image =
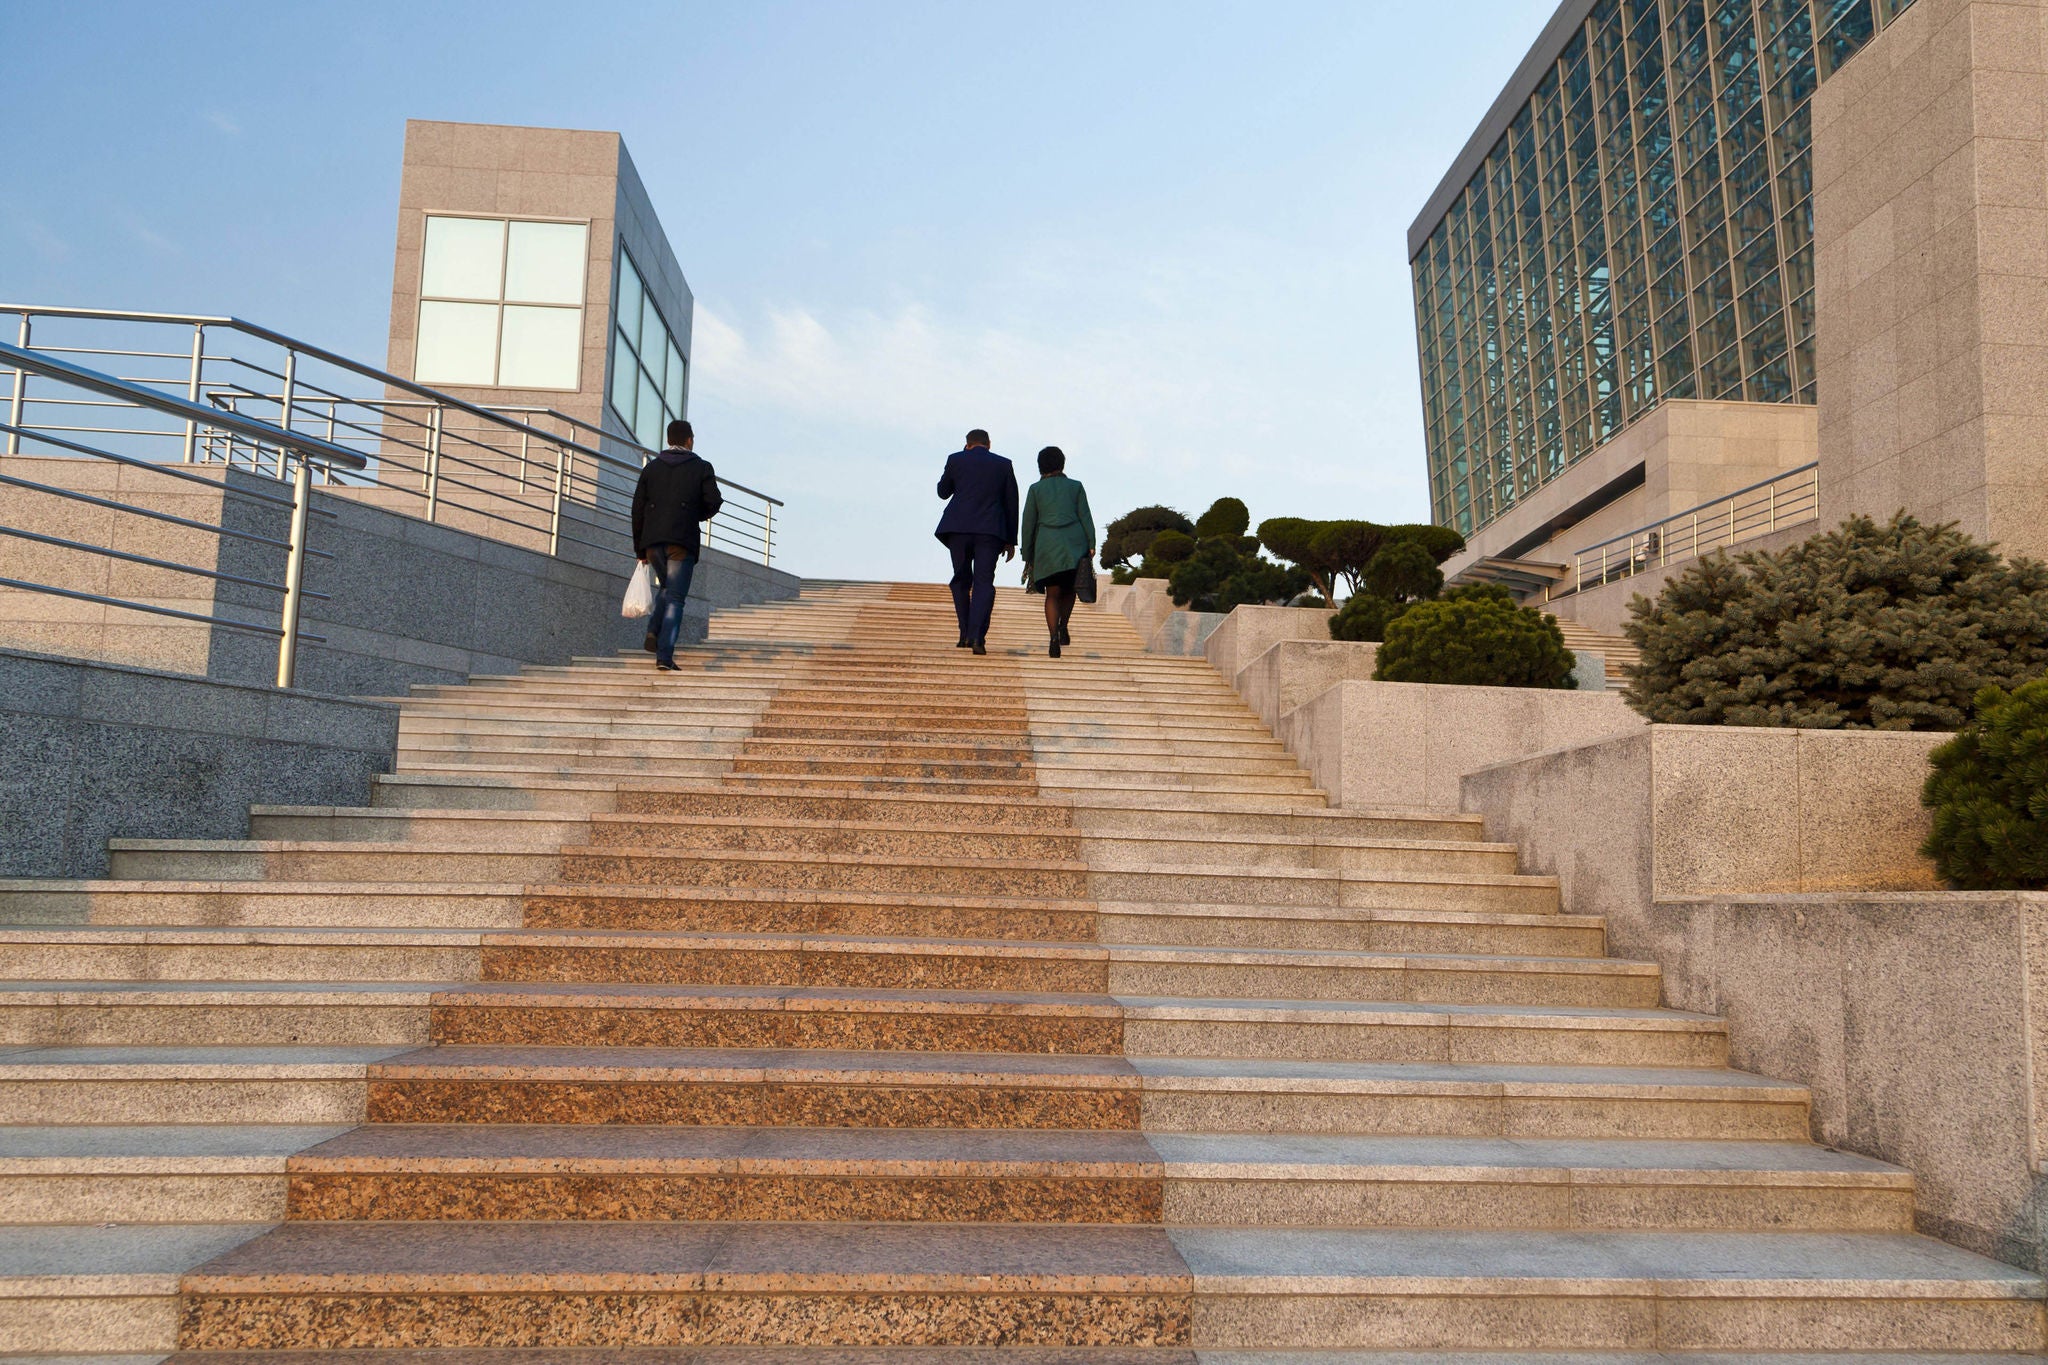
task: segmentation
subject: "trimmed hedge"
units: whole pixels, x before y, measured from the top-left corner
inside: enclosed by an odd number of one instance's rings
[[[2048,566],[2021,558],[2005,563],[1994,550],[1946,525],[1929,526],[1902,512],[1883,525],[1859,516],[1782,552],[1713,556],[1690,565],[1651,600],[1637,595],[1626,631],[1642,655],[1625,696],[1631,705],[1654,722],[1818,728],[1952,730],[1967,722],[1972,698],[1986,686],[2013,687],[2048,668]]]
[[[1376,657],[1374,679],[1386,681],[1559,689],[1573,688],[1575,660],[1554,619],[1539,611],[1517,606],[1505,590],[1488,584],[1482,590],[1455,590],[1441,599],[1410,604],[1385,625],[1385,637]]]
[[[1922,802],[1933,811],[1933,827],[1921,851],[1935,861],[1938,875],[1958,889],[2048,890],[2048,678],[2038,678],[2010,692],[1988,686],[1975,697],[1973,721],[1929,756],[1933,768],[1923,788]]]

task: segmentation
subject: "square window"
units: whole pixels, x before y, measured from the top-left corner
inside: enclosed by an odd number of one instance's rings
[[[574,390],[579,387],[582,312],[579,308],[520,306],[505,307],[500,344],[499,387]]]
[[[419,382],[482,386],[492,386],[497,352],[498,307],[494,304],[423,301],[420,305],[414,376]]]
[[[586,267],[587,228],[581,224],[514,222],[509,227],[505,280],[506,301],[581,305]]]
[[[422,264],[421,293],[423,297],[497,301],[502,295],[505,224],[503,220],[429,216],[426,221]]]

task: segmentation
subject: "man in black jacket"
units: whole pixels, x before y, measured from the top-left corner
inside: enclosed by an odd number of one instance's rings
[[[649,565],[658,591],[647,639],[660,671],[675,671],[674,651],[683,618],[684,603],[701,549],[700,523],[716,515],[723,502],[713,467],[693,452],[694,434],[690,423],[680,419],[667,424],[667,448],[642,468],[632,503],[632,534],[638,558]]]

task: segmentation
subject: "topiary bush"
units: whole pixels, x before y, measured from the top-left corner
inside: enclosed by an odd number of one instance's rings
[[[1366,590],[1372,595],[1393,602],[1407,602],[1437,597],[1445,580],[1435,558],[1423,546],[1413,541],[1403,540],[1384,545],[1367,564],[1364,575]]]
[[[1997,687],[1985,687],[1974,700],[1974,719],[1956,736],[1930,753],[1932,770],[1923,788],[1922,803],[1933,811],[1933,828],[1922,848],[1944,880],[1960,889],[2048,890],[2048,676],[2021,685],[2010,694]]]
[[[1385,637],[1376,657],[1374,679],[1388,681],[1561,689],[1574,687],[1574,660],[1554,619],[1536,610],[1517,606],[1503,589],[1490,591],[1456,591],[1438,600],[1410,604],[1385,625]]]
[[[1967,721],[1971,699],[1985,686],[2013,687],[2048,668],[2048,566],[2029,560],[2002,561],[1995,550],[1946,525],[1928,526],[1901,511],[1883,526],[1861,516],[1779,553],[1757,552],[1702,559],[1666,584],[1654,601],[1637,595],[1625,630],[1642,655],[1626,694],[1629,704],[1654,722],[1817,728],[1953,730]]]
[[[1287,601],[1308,586],[1306,575],[1296,569],[1275,564],[1256,554],[1257,540],[1238,536],[1224,536],[1203,541],[1189,558],[1173,567],[1168,589],[1175,603],[1199,611],[1227,612],[1240,605]]]
[[[1197,541],[1225,538],[1233,539],[1245,537],[1250,521],[1249,512],[1245,503],[1235,497],[1225,497],[1217,499],[1205,513],[1196,521],[1193,533]]]
[[[1409,607],[1410,603],[1398,603],[1371,593],[1358,593],[1349,598],[1330,620],[1329,629],[1332,640],[1362,642],[1378,642],[1383,640],[1387,624]]]
[[[1169,507],[1155,505],[1137,508],[1114,520],[1104,529],[1099,558],[1103,568],[1113,570],[1132,566],[1147,553],[1154,538],[1163,531],[1173,531],[1192,536],[1195,526],[1185,515]]]
[[[1164,577],[1169,575],[1172,567],[1187,560],[1195,553],[1196,543],[1192,536],[1175,530],[1160,531],[1151,539],[1143,560],[1144,577]]]

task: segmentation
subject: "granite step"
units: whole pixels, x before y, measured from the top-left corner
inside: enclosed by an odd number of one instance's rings
[[[185,1272],[266,1231],[262,1221],[121,1226],[0,1226],[0,1350],[15,1356],[71,1361],[90,1359],[94,1353],[165,1353],[176,1347],[179,1318],[179,1277]]]
[[[0,1051],[0,1125],[184,1125],[353,1124],[365,1121],[368,1068],[376,1061],[417,1051],[407,1047],[236,1046],[74,1047],[22,1048]]]
[[[237,981],[0,981],[0,1047],[26,1048],[419,1045],[430,1038],[430,1007],[437,994],[435,984],[415,982],[268,979]]]
[[[1216,905],[1181,902],[1102,901],[1096,902],[1096,937],[1107,943],[1272,950],[1337,950],[1572,957],[1600,957],[1605,955],[1605,920],[1598,916],[1301,906]]]
[[[343,1348],[405,1343],[441,1346],[615,1346],[726,1342],[752,1345],[958,1342],[1179,1344],[1190,1332],[1190,1280],[1165,1233],[1157,1228],[959,1225],[674,1223],[412,1224],[289,1223],[185,1276],[180,1346],[189,1349]]]
[[[1161,1133],[1243,1133],[1467,1137],[1806,1141],[1809,1099],[1805,1088],[1720,1068],[1647,1068],[1405,1063],[1303,1062],[1269,1059],[776,1050],[436,1046],[374,1062],[369,1069],[368,1114],[375,1123],[686,1125],[760,1127],[1043,1129]]]
[[[479,979],[482,934],[476,929],[232,927],[53,927],[0,929],[0,981],[355,981],[438,983]]]
[[[483,981],[791,985],[866,988],[1074,992],[1309,1000],[1411,1000],[1450,1003],[1566,1004],[1647,1008],[1658,1004],[1661,977],[1654,964],[1595,958],[1200,949],[1195,947],[883,937],[551,931],[485,935],[480,960]]]
[[[1458,1138],[1309,1138],[1230,1134],[1145,1136],[1127,1131],[645,1127],[373,1124],[291,1150],[290,1218],[329,1221],[800,1221],[1479,1227],[1735,1230],[1912,1231],[1912,1178],[1895,1167],[1803,1143],[1576,1142]]]
[[[58,1224],[274,1223],[287,1216],[287,1158],[351,1131],[347,1125],[231,1124],[0,1125],[0,1225]]]
[[[189,1348],[358,1347],[382,1344],[602,1346],[681,1342],[762,1345],[1087,1344],[1474,1349],[1478,1348],[2038,1350],[2043,1335],[2039,1278],[1911,1234],[1727,1233],[1150,1228],[1105,1226],[705,1223],[405,1224],[289,1223],[184,1275],[180,1345]]]
[[[16,925],[78,924],[140,926],[299,927],[317,929],[356,927],[442,929],[519,927],[522,923],[524,888],[521,884],[406,882],[402,883],[147,879],[61,881],[0,880],[0,923]]]

